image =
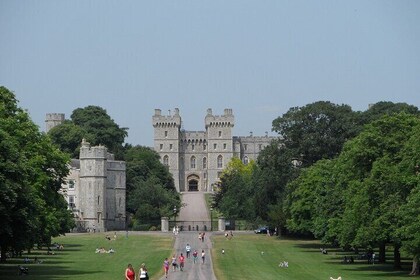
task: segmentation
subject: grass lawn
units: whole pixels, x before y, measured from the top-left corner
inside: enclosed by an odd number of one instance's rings
[[[232,279],[280,279],[301,280],[328,280],[331,276],[335,278],[341,276],[343,280],[358,280],[362,279],[377,280],[396,280],[413,278],[408,276],[411,266],[411,262],[405,259],[404,267],[404,271],[393,271],[392,267],[392,263],[386,264],[367,264],[366,260],[361,261],[357,260],[352,264],[341,264],[344,255],[350,256],[349,252],[345,253],[339,250],[328,249],[328,255],[323,255],[320,251],[321,243],[311,240],[312,241],[278,239],[274,237],[268,237],[265,235],[249,234],[243,235],[236,234],[232,240],[227,240],[223,235],[213,236],[213,248],[212,252],[213,264],[216,276],[218,280]],[[289,265],[288,269],[284,267],[279,267],[280,262],[287,261]],[[223,248],[225,250],[225,254],[220,253]]]
[[[29,275],[24,277],[24,279],[40,279],[44,280],[61,279],[107,280],[124,279],[124,270],[130,262],[135,269],[137,274],[141,263],[145,263],[148,268],[151,279],[159,279],[162,275],[162,263],[164,258],[170,256],[173,249],[173,241],[171,235],[151,234],[130,234],[127,240],[124,232],[118,234],[117,240],[110,241],[105,238],[105,233],[69,235],[53,239],[53,241],[64,245],[64,249],[60,251],[54,250],[55,255],[45,255],[46,251],[34,251],[29,255],[24,254],[22,258],[16,259],[11,259],[5,264],[0,264],[0,280],[16,279],[18,276],[17,265],[20,264],[29,267]],[[44,262],[40,264],[23,264],[23,259],[26,256],[33,260],[36,256]],[[106,249],[113,248],[116,252],[112,254],[103,254],[95,253],[95,249],[102,246]],[[111,237],[114,234],[110,232]]]

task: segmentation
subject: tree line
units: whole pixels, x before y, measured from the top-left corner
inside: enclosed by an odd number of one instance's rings
[[[320,101],[301,107],[294,107],[273,121],[273,130],[280,136],[261,152],[256,162],[252,162],[246,166],[238,159],[233,159],[222,175],[214,199],[214,206],[227,217],[269,224],[278,228],[280,233],[311,236],[340,247],[353,250],[379,248],[379,261],[386,262],[385,246],[391,245],[394,249],[394,267],[398,270],[401,266],[400,249],[413,258],[412,275],[419,275],[420,238],[420,168],[420,114],[417,107],[403,103],[380,102],[373,105],[363,112],[354,111],[347,105],[338,105],[330,102]]]

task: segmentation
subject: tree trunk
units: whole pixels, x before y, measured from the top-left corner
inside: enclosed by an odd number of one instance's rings
[[[381,242],[383,243],[380,243],[379,248],[379,263],[385,263],[386,261],[386,257],[385,242]]]
[[[398,270],[402,268],[401,266],[401,262],[400,245],[398,244],[394,244],[394,269],[396,269]]]
[[[413,259],[412,270],[410,274],[408,275],[412,275],[415,276],[420,275],[420,269],[418,261],[418,257],[416,255]]]

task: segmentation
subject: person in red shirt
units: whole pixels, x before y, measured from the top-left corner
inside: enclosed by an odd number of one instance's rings
[[[181,253],[179,257],[179,261],[180,265],[179,263],[180,267],[180,270],[183,271],[184,266],[185,258],[182,253]]]
[[[135,280],[135,272],[131,264],[128,264],[128,266],[125,271],[125,279],[128,280]]]

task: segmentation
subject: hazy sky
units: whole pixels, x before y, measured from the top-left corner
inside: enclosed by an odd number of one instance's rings
[[[152,146],[153,130],[151,120],[155,108],[160,108],[164,114],[179,107],[185,130],[204,130],[204,119],[207,108],[212,108],[214,114],[222,114],[224,108],[232,108],[235,116],[234,135],[245,136],[251,131],[256,135],[264,135],[265,131],[271,131],[271,121],[295,106],[303,106],[319,100],[327,100],[337,104],[348,104],[355,110],[366,110],[369,103],[381,101],[404,102],[420,107],[420,1],[365,1],[225,1],[175,1],[24,1],[0,0],[0,84],[14,91],[21,107],[28,109],[33,121],[45,130],[45,114],[50,112],[65,113],[68,119],[74,109],[91,105],[102,106],[120,127],[129,127],[128,143]]]

